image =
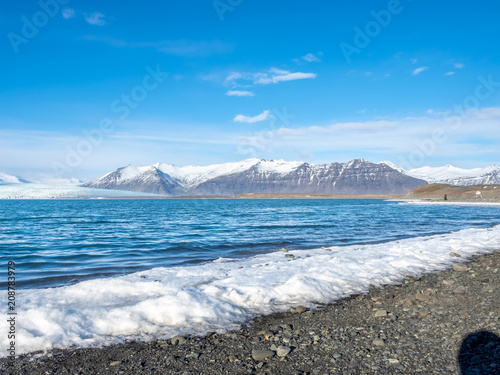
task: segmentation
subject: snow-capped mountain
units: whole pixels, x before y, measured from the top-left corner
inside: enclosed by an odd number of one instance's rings
[[[83,185],[85,187],[135,191],[171,195],[234,195],[244,193],[313,193],[336,194],[405,194],[416,187],[427,183],[423,180],[406,175],[383,163],[372,163],[358,158],[347,163],[338,163],[315,165],[303,162],[289,162],[278,160],[249,159],[239,162],[205,166],[193,166],[177,167],[173,165],[160,163],[144,167],[127,166],[116,170]]]
[[[464,169],[455,167],[451,165],[447,165],[440,167],[424,167],[413,169],[406,171],[389,162],[382,162],[392,167],[409,176],[424,180],[430,183],[440,183],[454,185],[472,186],[473,185],[500,184],[500,167],[493,165],[484,168]]]

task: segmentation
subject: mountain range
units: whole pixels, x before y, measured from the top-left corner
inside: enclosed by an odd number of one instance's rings
[[[278,160],[248,159],[240,162],[220,164],[202,167],[198,166],[177,167],[173,165],[160,163],[144,167],[127,166],[116,170],[83,185],[85,187],[136,191],[174,196],[185,195],[199,196],[204,195],[235,195],[245,193],[300,193],[333,194],[404,194],[416,187],[426,184],[425,180],[406,175],[384,163],[374,163],[360,159],[353,160],[347,163],[336,163],[315,165],[304,162],[289,162]]]
[[[71,185],[92,188],[159,194],[171,196],[188,195],[198,196],[205,195],[234,195],[244,193],[290,193],[353,194],[404,194],[416,187],[430,183],[440,183],[469,186],[473,185],[500,184],[500,168],[494,164],[485,168],[463,169],[448,165],[441,167],[427,167],[405,170],[390,162],[374,163],[360,159],[353,160],[347,163],[336,163],[317,165],[301,162],[288,162],[281,160],[248,159],[240,162],[203,166],[193,166],[177,167],[171,164],[158,163],[150,166],[143,167],[125,166],[82,185],[78,179],[45,181],[48,190],[51,184],[60,185]],[[0,173],[0,185],[21,186],[34,182],[33,186],[40,181],[27,181],[19,177]]]

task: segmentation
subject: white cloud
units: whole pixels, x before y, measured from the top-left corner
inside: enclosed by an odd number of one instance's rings
[[[461,63],[455,63],[454,66],[456,69],[463,69],[465,66],[465,64]]]
[[[274,68],[269,69],[269,72],[273,74],[279,75],[283,75],[291,73],[289,71],[273,67]]]
[[[450,76],[456,74],[454,71],[451,71],[444,74],[446,76]]]
[[[90,14],[85,14],[85,18],[86,22],[92,25],[101,26],[107,25],[106,24],[105,17],[105,15],[99,12],[95,12]]]
[[[482,108],[484,109],[474,111],[474,116],[475,116],[480,120],[494,120],[499,121],[500,119],[500,108],[496,107],[492,107],[488,108]]]
[[[413,69],[412,75],[417,75],[429,69],[429,67],[425,66],[418,68],[414,70]]]
[[[302,57],[302,59],[308,62],[320,62],[321,60],[322,59],[318,58],[324,54],[321,52],[319,52],[319,53],[315,55],[311,53],[309,53]]]
[[[66,8],[62,10],[62,14],[63,18],[68,19],[76,17],[75,10],[70,8]]]
[[[245,97],[251,97],[256,95],[253,92],[249,91],[231,90],[230,90],[226,92],[227,97],[228,96],[232,96]]]
[[[317,62],[321,62],[321,57],[324,55],[322,54],[324,53],[320,52],[316,54],[311,53],[307,53],[307,54],[299,58],[297,58],[292,60],[299,64],[306,62],[307,63]]]
[[[228,83],[232,83],[237,80],[243,78],[243,74],[238,72],[233,72],[228,75],[225,80]]]
[[[317,77],[316,73],[292,72],[276,68],[272,68],[266,71],[256,73],[236,72],[230,73],[225,80],[226,84],[233,85],[241,85],[240,81],[247,81],[243,83],[247,85],[249,80],[251,84],[263,85],[274,84],[281,82],[305,79],[313,79]]]
[[[317,75],[314,73],[307,73],[297,72],[295,73],[290,73],[278,75],[274,76],[269,79],[262,79],[258,81],[259,83],[266,84],[282,82],[289,81],[305,79],[312,79],[316,78]]]
[[[235,122],[248,123],[254,123],[264,121],[272,117],[270,110],[265,110],[260,114],[256,116],[252,117],[246,116],[240,114],[236,116],[235,116],[234,120]]]
[[[13,176],[3,173],[0,172],[0,183],[4,183],[11,184],[20,183],[19,179],[17,177]]]
[[[412,58],[411,61],[412,65],[416,64],[418,61],[418,59],[414,58]]]

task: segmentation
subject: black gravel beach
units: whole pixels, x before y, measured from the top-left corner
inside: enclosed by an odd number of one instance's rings
[[[260,317],[241,329],[223,334],[209,334],[203,337],[176,337],[171,340],[142,343],[137,342],[97,349],[56,350],[37,356],[22,356],[10,367],[5,359],[0,360],[0,373],[7,374],[256,374],[500,374],[500,250],[487,255],[475,256],[466,263],[456,262],[452,269],[419,277],[409,277],[401,284],[371,290],[368,294],[354,296],[313,310],[306,306],[298,306],[289,312]]]

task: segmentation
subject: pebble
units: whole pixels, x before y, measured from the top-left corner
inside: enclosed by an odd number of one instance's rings
[[[259,350],[255,349],[253,350],[252,351],[252,358],[256,361],[264,361],[265,359],[273,357],[275,354],[275,352],[270,350]]]
[[[282,248],[281,247],[280,252],[288,253],[288,250],[286,248]]]
[[[182,336],[176,336],[171,339],[171,344],[174,345],[182,345],[186,343],[186,339]]]
[[[455,294],[465,294],[466,292],[466,291],[465,287],[461,286],[458,287],[453,290],[454,295]]]
[[[459,263],[454,263],[452,267],[453,270],[457,272],[464,272],[468,270],[468,267],[466,265]]]
[[[419,293],[416,294],[415,299],[418,301],[422,301],[420,302],[427,301],[430,297],[430,296],[426,294],[423,294],[419,292]]]
[[[386,345],[385,344],[384,340],[380,339],[376,339],[374,340],[373,340],[372,344],[373,346],[377,346],[381,347]]]
[[[375,317],[386,317],[387,315],[387,311],[385,310],[377,310],[375,313]]]
[[[123,362],[119,361],[114,361],[109,364],[111,366],[116,366],[121,364]]]
[[[451,252],[448,254],[452,257],[461,257],[461,255],[452,251],[453,252]]]
[[[297,306],[295,310],[296,310],[297,313],[301,314],[305,312],[306,312],[306,308],[304,306],[300,305],[298,306]]]
[[[279,346],[276,353],[278,357],[285,357],[291,352],[291,348],[286,346]]]
[[[430,313],[423,311],[421,311],[418,313],[421,318],[424,318],[428,316],[429,314]]]

